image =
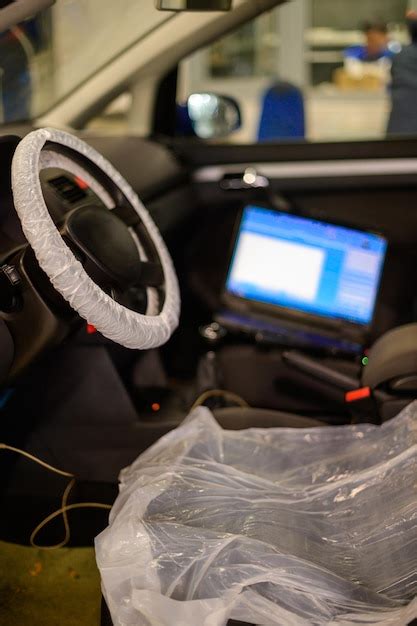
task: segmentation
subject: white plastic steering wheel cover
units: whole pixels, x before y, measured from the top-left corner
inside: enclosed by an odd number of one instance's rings
[[[106,159],[83,141],[63,131],[47,128],[29,133],[19,144],[13,157],[12,170],[12,186],[15,207],[21,222],[23,231],[36,256],[40,266],[47,275],[55,288],[81,317],[96,327],[100,333],[117,343],[131,349],[150,349],[164,344],[170,337],[178,325],[180,308],[180,299],[178,283],[172,260],[160,234],[150,215],[128,183]],[[137,212],[148,232],[159,255],[165,278],[165,302],[159,315],[151,316],[143,315],[128,309],[115,301],[91,279],[62,238],[51,217],[44,201],[39,174],[42,167],[40,155],[43,147],[49,141],[65,146],[87,158],[102,170],[119,188]]]

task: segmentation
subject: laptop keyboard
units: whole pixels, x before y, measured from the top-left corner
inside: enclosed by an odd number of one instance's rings
[[[270,321],[260,317],[247,315],[230,311],[223,311],[216,316],[216,321],[229,330],[239,331],[254,337],[260,343],[265,343],[273,345],[315,349],[333,353],[356,354],[362,354],[363,345],[320,331],[312,331],[311,328],[286,324],[280,321]]]

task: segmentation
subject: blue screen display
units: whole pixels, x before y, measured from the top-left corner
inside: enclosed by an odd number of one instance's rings
[[[378,235],[313,220],[256,206],[249,206],[244,210],[226,283],[226,290],[233,295],[247,299],[329,318],[339,319],[367,326],[372,320],[387,248],[387,241]]]

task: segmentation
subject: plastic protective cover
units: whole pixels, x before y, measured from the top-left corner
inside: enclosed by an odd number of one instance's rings
[[[291,626],[366,624],[406,625],[417,615],[417,468],[417,402],[395,419],[381,427],[368,425],[311,429],[252,429],[244,431],[223,431],[207,409],[198,409],[177,429],[169,433],[121,473],[120,493],[111,512],[109,526],[96,540],[97,561],[102,575],[103,589],[115,626],[221,626],[231,618],[253,624]]]
[[[168,341],[178,324],[180,305],[179,288],[172,260],[160,234],[150,215],[128,183],[103,156],[79,139],[63,131],[48,128],[37,130],[24,137],[16,149],[12,165],[12,184],[15,207],[21,221],[23,231],[35,254],[40,265],[56,289],[82,317],[95,326],[103,335],[128,348],[145,349],[158,347]],[[165,278],[165,300],[160,315],[142,315],[123,306],[114,300],[97,285],[92,280],[62,238],[53,221],[46,206],[42,191],[39,175],[40,170],[49,167],[62,167],[74,173],[81,174],[110,208],[109,201],[97,189],[98,183],[93,181],[93,177],[75,163],[71,165],[69,159],[44,148],[48,141],[74,150],[74,159],[78,154],[98,166],[118,187],[139,215],[149,234],[159,255]],[[136,241],[140,250],[140,242]]]

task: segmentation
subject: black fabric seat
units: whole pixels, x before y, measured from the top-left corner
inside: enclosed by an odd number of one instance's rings
[[[215,418],[224,429],[229,430],[241,430],[251,428],[310,428],[326,426],[326,424],[315,419],[272,410],[251,408],[234,407],[232,408],[219,409],[214,411]]]

